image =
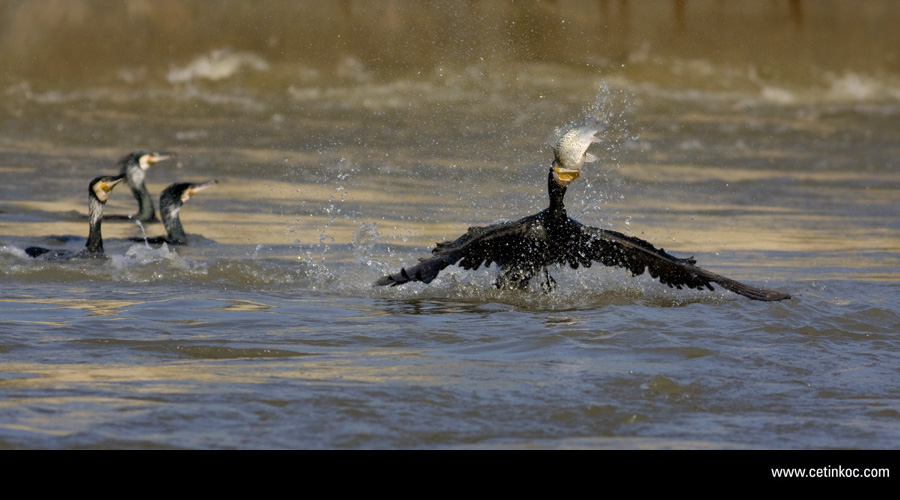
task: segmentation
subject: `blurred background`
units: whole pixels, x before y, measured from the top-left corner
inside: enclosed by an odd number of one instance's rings
[[[736,3],[719,0],[607,0],[445,1],[387,0],[379,2],[344,0],[334,2],[262,0],[250,3],[237,0],[211,2],[176,0],[1,0],[0,5],[0,76],[8,87],[23,79],[44,85],[58,85],[60,80],[157,83],[183,81],[190,76],[178,71],[199,55],[223,49],[254,54],[242,63],[259,70],[266,65],[278,70],[256,75],[257,85],[278,85],[283,71],[310,77],[309,72],[336,77],[359,78],[361,69],[371,78],[386,78],[412,74],[444,64],[479,61],[497,64],[520,61],[537,61],[644,78],[660,84],[687,79],[702,81],[704,75],[685,70],[679,73],[659,61],[672,58],[730,67],[743,74],[751,67],[762,80],[785,83],[826,85],[829,78],[847,72],[897,76],[900,66],[899,5],[888,0],[841,1],[837,0],[754,0]],[[223,72],[203,75],[214,80],[230,76]]]

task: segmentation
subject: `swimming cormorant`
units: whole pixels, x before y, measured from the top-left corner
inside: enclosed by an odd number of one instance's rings
[[[80,252],[74,252],[62,250],[55,250],[39,247],[29,247],[24,250],[31,257],[40,257],[53,260],[60,259],[67,259],[79,257],[92,258],[104,258],[104,253],[101,229],[103,207],[108,199],[110,191],[125,178],[125,174],[120,174],[116,176],[103,176],[93,179],[89,185],[89,218],[90,230],[85,249]]]
[[[175,157],[175,153],[159,152],[135,151],[120,159],[118,164],[121,168],[120,172],[126,175],[127,182],[139,205],[139,213],[132,215],[106,215],[105,220],[128,221],[139,221],[143,223],[154,223],[159,222],[151,196],[145,185],[146,170],[153,164]]]
[[[165,243],[169,245],[184,245],[188,244],[188,239],[180,221],[179,212],[185,202],[197,192],[218,183],[216,179],[201,184],[189,183],[175,183],[167,187],[160,195],[160,212],[168,235],[164,237],[140,238],[131,238],[132,241],[138,241],[158,245]]]
[[[471,270],[496,263],[502,269],[494,286],[503,289],[525,289],[532,277],[543,275],[542,287],[547,291],[555,287],[555,281],[550,275],[547,267],[553,264],[588,267],[594,262],[628,269],[633,276],[648,273],[669,287],[713,290],[712,283],[716,283],[726,289],[755,300],[774,301],[791,298],[789,294],[753,287],[697,267],[693,258],[677,258],[643,240],[612,231],[586,226],[567,216],[563,201],[568,184],[577,178],[584,163],[596,160],[587,150],[591,143],[600,141],[594,136],[599,130],[596,125],[583,125],[564,133],[554,147],[555,158],[548,174],[549,207],[541,212],[515,221],[480,227],[472,227],[456,240],[436,244],[431,257],[420,259],[419,263],[377,280],[375,286],[394,286],[412,281],[430,282],[446,267],[453,264]]]

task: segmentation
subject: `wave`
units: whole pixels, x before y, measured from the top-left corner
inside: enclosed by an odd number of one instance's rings
[[[183,67],[175,67],[170,70],[167,76],[168,83],[184,83],[200,79],[215,81],[226,79],[248,69],[256,71],[265,71],[269,69],[269,64],[260,56],[250,52],[236,52],[226,48],[214,50],[208,54],[199,56]]]

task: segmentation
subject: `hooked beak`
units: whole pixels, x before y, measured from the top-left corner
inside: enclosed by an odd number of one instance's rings
[[[95,195],[101,202],[105,203],[110,193],[116,185],[126,178],[126,174],[121,174],[114,177],[102,178],[93,184],[93,190]]]
[[[152,153],[147,153],[147,164],[153,164],[175,157],[176,155],[175,153],[163,152],[156,152]]]
[[[107,193],[111,192],[114,187],[127,177],[125,174],[121,174],[111,178],[107,181],[101,182],[100,187],[103,191]]]
[[[564,187],[576,179],[580,176],[580,170],[570,169],[565,169],[561,167],[558,163],[554,162],[554,167],[555,177],[557,181],[560,185]]]
[[[182,196],[182,202],[186,201],[197,192],[198,192],[218,183],[216,179],[200,184],[196,184],[185,190]]]
[[[139,159],[138,164],[142,170],[146,170],[150,166],[154,164],[176,156],[175,153],[159,152],[155,152],[143,154]]]

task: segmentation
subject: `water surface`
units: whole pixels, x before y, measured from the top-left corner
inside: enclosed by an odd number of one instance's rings
[[[7,448],[896,448],[900,443],[900,306],[900,212],[900,85],[894,29],[900,10],[887,2],[838,3],[760,2],[752,7],[697,1],[681,13],[671,1],[646,10],[634,2],[540,2],[526,5],[396,2],[377,14],[355,1],[339,4],[262,2],[247,10],[242,2],[124,2],[102,13],[93,3],[2,2],[0,141],[0,446]],[[617,269],[551,269],[560,287],[551,294],[494,290],[495,269],[446,269],[434,283],[375,290],[371,282],[428,253],[433,243],[458,237],[468,226],[527,216],[544,207],[552,130],[598,114],[609,117],[610,129],[593,151],[600,157],[567,191],[568,214],[586,224],[632,234],[731,278],[793,294],[791,301],[761,304],[724,291],[680,291]],[[148,170],[148,187],[155,196],[171,182],[219,179],[219,184],[194,196],[180,212],[191,245],[156,249],[126,238],[164,234],[160,224],[103,223],[106,261],[35,262],[23,253],[31,244],[81,249],[87,235],[86,183],[136,148],[176,151],[178,157]],[[113,191],[107,213],[133,214],[137,205],[125,187]]]

